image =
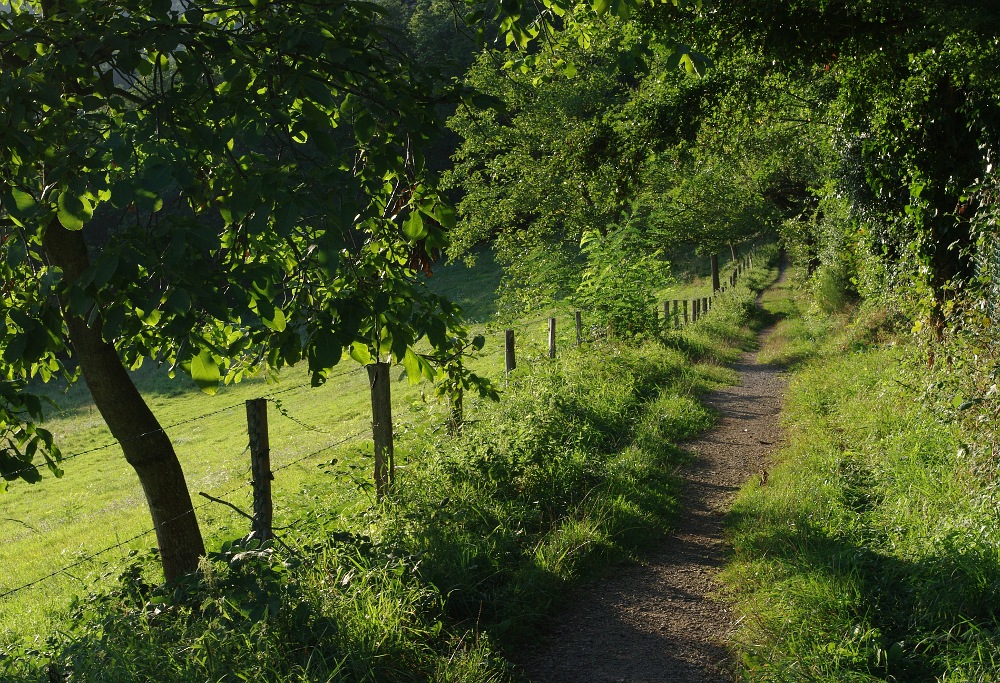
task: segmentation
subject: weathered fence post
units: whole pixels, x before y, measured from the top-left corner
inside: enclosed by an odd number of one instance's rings
[[[391,407],[390,364],[382,362],[377,362],[367,366],[371,389],[373,441],[375,454],[374,477],[377,500],[383,499],[394,479],[393,429]]]
[[[719,262],[717,253],[712,253],[710,257],[711,265],[712,289],[713,293],[720,289]]]
[[[548,338],[549,358],[554,359],[556,356],[556,317],[550,317],[548,321]]]
[[[683,315],[684,325],[688,324],[689,320],[688,313],[688,301],[686,298],[683,302]]]
[[[664,325],[664,329],[669,328],[671,325],[670,302],[669,299],[663,303]]]
[[[582,327],[582,315],[580,310],[575,311],[576,334],[577,346],[582,345],[583,338]]]
[[[703,297],[701,305],[701,315],[707,314],[709,307],[709,303],[710,299],[707,297]]]
[[[680,328],[679,300],[673,300],[673,310],[674,328]]]
[[[448,431],[451,436],[460,436],[463,430],[464,418],[463,402],[464,394],[464,390],[460,382],[449,393],[450,414],[448,422]],[[463,347],[460,341],[456,345],[455,358],[457,363],[459,376],[461,376],[463,367]]]
[[[462,434],[464,421],[463,406],[464,390],[460,385],[450,397],[450,412],[449,431],[452,436],[459,436]]]
[[[507,329],[505,332],[505,372],[509,375],[516,367],[514,340],[514,329]]]
[[[253,505],[252,531],[255,538],[262,542],[270,539],[273,535],[272,527],[273,507],[271,492],[271,483],[273,476],[270,466],[269,439],[267,417],[267,399],[259,398],[246,401],[247,426],[248,430],[251,466]]]

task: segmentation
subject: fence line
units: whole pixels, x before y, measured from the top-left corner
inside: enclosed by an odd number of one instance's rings
[[[119,445],[132,442],[155,434],[164,433],[168,430],[215,416],[244,406],[244,401],[236,403],[199,415],[177,421],[147,432],[123,440],[115,439],[101,445],[78,452],[63,456],[54,462],[58,465],[73,459]],[[311,382],[307,382],[265,394],[261,398],[271,399],[276,396],[311,386]],[[47,463],[33,463],[11,473],[10,476],[15,477],[30,471],[45,467]],[[354,372],[360,372],[364,370],[364,366],[356,366],[331,376],[326,381],[345,376]],[[323,432],[314,428],[310,428],[303,424],[303,426],[315,431]]]
[[[158,527],[154,526],[117,543],[80,558],[73,562],[27,583],[7,590],[0,594],[0,602],[12,595],[35,586],[43,582],[89,562],[111,551],[122,548],[143,537],[155,532]],[[315,457],[332,449],[345,444],[363,435],[366,430],[362,430],[341,438],[323,447],[295,459],[272,468],[271,473],[273,474]],[[173,522],[212,504],[215,501],[209,500],[194,506],[189,510],[161,523],[160,527]],[[252,486],[253,481],[246,481],[218,495],[219,498],[229,496],[241,490]]]
[[[176,422],[133,438],[136,439],[221,414],[263,400],[265,432],[266,428],[266,403],[273,403],[282,416],[308,431],[330,435],[329,431],[311,425],[292,415],[276,396],[310,386],[311,382],[273,392],[251,401],[244,401]],[[125,546],[155,531],[154,527],[79,559],[46,575],[1,593],[0,600],[32,587],[90,561],[108,552]],[[363,435],[366,430],[361,430],[331,443],[294,460],[274,467],[270,466],[266,433],[264,438],[266,461],[266,474],[262,474],[256,464],[250,466],[256,477],[267,476],[272,479],[275,473],[317,456]],[[669,326],[672,318],[675,329],[680,327],[680,313],[678,303],[683,302],[684,323],[688,324],[688,299],[664,302],[664,326]],[[694,323],[711,310],[714,296],[718,292],[713,292],[713,296],[692,299],[690,323]],[[519,326],[524,329],[533,322],[548,321],[548,357],[556,358],[555,316],[547,315]],[[516,367],[514,349],[515,329],[506,329],[505,334],[506,342],[504,348],[507,374]],[[740,276],[752,267],[755,254],[752,250],[735,267],[729,280],[731,286],[735,286]],[[227,496],[248,487],[254,486],[254,511],[261,507],[258,495],[266,495],[270,506],[270,486],[265,494],[259,494],[254,480],[241,484],[220,495]],[[391,466],[391,444],[392,424],[380,425],[373,419],[376,444],[388,428],[390,455],[390,482],[392,477]],[[61,462],[121,444],[119,440],[61,458]],[[167,525],[216,501],[210,499],[163,523]],[[577,344],[581,343],[581,311],[574,311]],[[355,367],[327,378],[331,379],[364,370],[364,367]],[[379,470],[376,462],[376,489],[379,485]],[[254,531],[258,531],[258,518],[254,515]],[[256,457],[254,448],[248,447],[252,457]],[[251,446],[255,437],[250,428]],[[270,531],[268,519],[266,531]],[[36,469],[41,465],[31,465]],[[373,390],[373,407],[375,402]],[[27,468],[17,472],[25,472]]]

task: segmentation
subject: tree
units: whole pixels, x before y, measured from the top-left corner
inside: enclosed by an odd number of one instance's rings
[[[167,580],[194,569],[204,549],[180,466],[170,442],[136,390],[126,371],[150,359],[190,374],[206,392],[257,371],[271,372],[304,359],[318,385],[348,349],[359,362],[392,358],[430,376],[427,361],[413,363],[412,345],[423,336],[442,349],[448,345],[448,328],[459,321],[457,309],[422,289],[418,276],[433,251],[445,247],[444,231],[454,220],[424,169],[419,145],[433,126],[431,105],[444,96],[392,48],[376,6],[353,0],[307,3],[255,0],[223,4],[185,0],[175,9],[168,0],[21,0],[0,17],[0,221],[4,276],[0,348],[4,361],[3,421],[7,447],[0,462],[5,477],[33,478],[32,458],[39,453],[57,470],[58,452],[48,433],[33,426],[43,411],[36,399],[19,393],[29,378],[82,377],[146,492]]]
[[[585,235],[597,235],[588,253],[595,254],[612,226],[629,224],[648,166],[661,163],[698,128],[699,79],[677,68],[679,60],[673,47],[664,47],[636,23],[610,19],[602,26],[593,26],[583,44],[540,47],[544,59],[530,69],[510,69],[508,53],[483,54],[466,77],[470,85],[488,97],[492,108],[469,105],[460,109],[450,124],[464,139],[446,181],[464,192],[458,206],[462,219],[453,237],[452,256],[462,256],[483,240],[492,240],[507,274],[503,303],[515,310],[540,297],[562,296],[576,291],[585,268],[580,245]],[[632,243],[638,253],[656,251],[657,245]],[[630,230],[633,236],[642,237],[643,231]]]
[[[824,81],[816,111],[829,123],[827,138],[838,162],[818,189],[823,199],[847,198],[849,221],[842,228],[853,235],[827,233],[836,241],[853,245],[856,263],[868,265],[854,277],[868,294],[881,294],[905,286],[917,326],[929,320],[936,336],[941,334],[946,313],[957,291],[974,280],[978,215],[986,211],[988,197],[977,190],[993,172],[992,163],[1000,137],[1000,106],[995,98],[1000,54],[995,41],[1000,21],[992,3],[970,0],[955,2],[896,0],[884,3],[802,0],[788,3],[750,2],[722,6],[714,19],[728,40],[760,47],[776,67],[803,81]],[[804,231],[808,242],[825,236]]]

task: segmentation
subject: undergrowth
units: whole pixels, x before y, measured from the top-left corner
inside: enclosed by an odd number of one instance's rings
[[[972,408],[934,377],[954,369],[927,370],[924,354],[900,334],[894,313],[871,304],[832,323],[811,317],[808,297],[772,303],[772,310],[785,311],[787,323],[770,345],[773,358],[800,369],[790,385],[785,414],[789,443],[779,454],[765,486],[755,482],[744,487],[728,519],[734,556],[724,575],[730,593],[737,599],[742,622],[735,641],[743,681],[988,681],[1000,679],[1000,528],[997,523],[1000,495],[993,456],[971,447],[966,412]]]
[[[0,676],[17,681],[341,681],[504,681],[512,676],[503,653],[535,636],[568,584],[618,561],[633,558],[668,529],[677,510],[676,470],[686,458],[677,444],[711,427],[715,417],[697,401],[698,394],[734,377],[719,361],[752,344],[756,293],[744,284],[721,299],[708,317],[688,328],[626,341],[605,340],[518,368],[499,403],[468,401],[473,419],[458,438],[430,425],[406,430],[398,439],[396,486],[386,502],[331,514],[321,486],[302,490],[300,520],[263,545],[246,539],[228,542],[205,559],[200,573],[170,587],[146,583],[148,556],[136,556],[120,573],[115,590],[77,597],[54,634],[0,646]],[[770,273],[761,266],[745,281],[760,285]]]

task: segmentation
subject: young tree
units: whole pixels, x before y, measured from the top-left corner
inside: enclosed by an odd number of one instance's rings
[[[58,453],[48,433],[32,426],[42,412],[36,400],[18,393],[30,377],[84,376],[97,406],[144,486],[167,580],[194,569],[204,548],[179,462],[168,438],[126,373],[149,358],[190,374],[204,390],[305,359],[318,385],[347,349],[364,362],[391,358],[431,375],[426,362],[413,364],[412,344],[425,335],[436,348],[448,345],[447,327],[457,322],[457,310],[423,290],[414,274],[426,264],[427,254],[445,246],[443,231],[454,219],[423,170],[420,148],[438,92],[390,48],[376,6],[354,0],[313,3],[255,0],[224,4],[191,0],[18,0],[0,18],[0,228],[3,276],[0,339],[4,380],[2,423],[8,446],[0,462],[5,477],[33,478],[32,458],[40,451],[55,469]]]

